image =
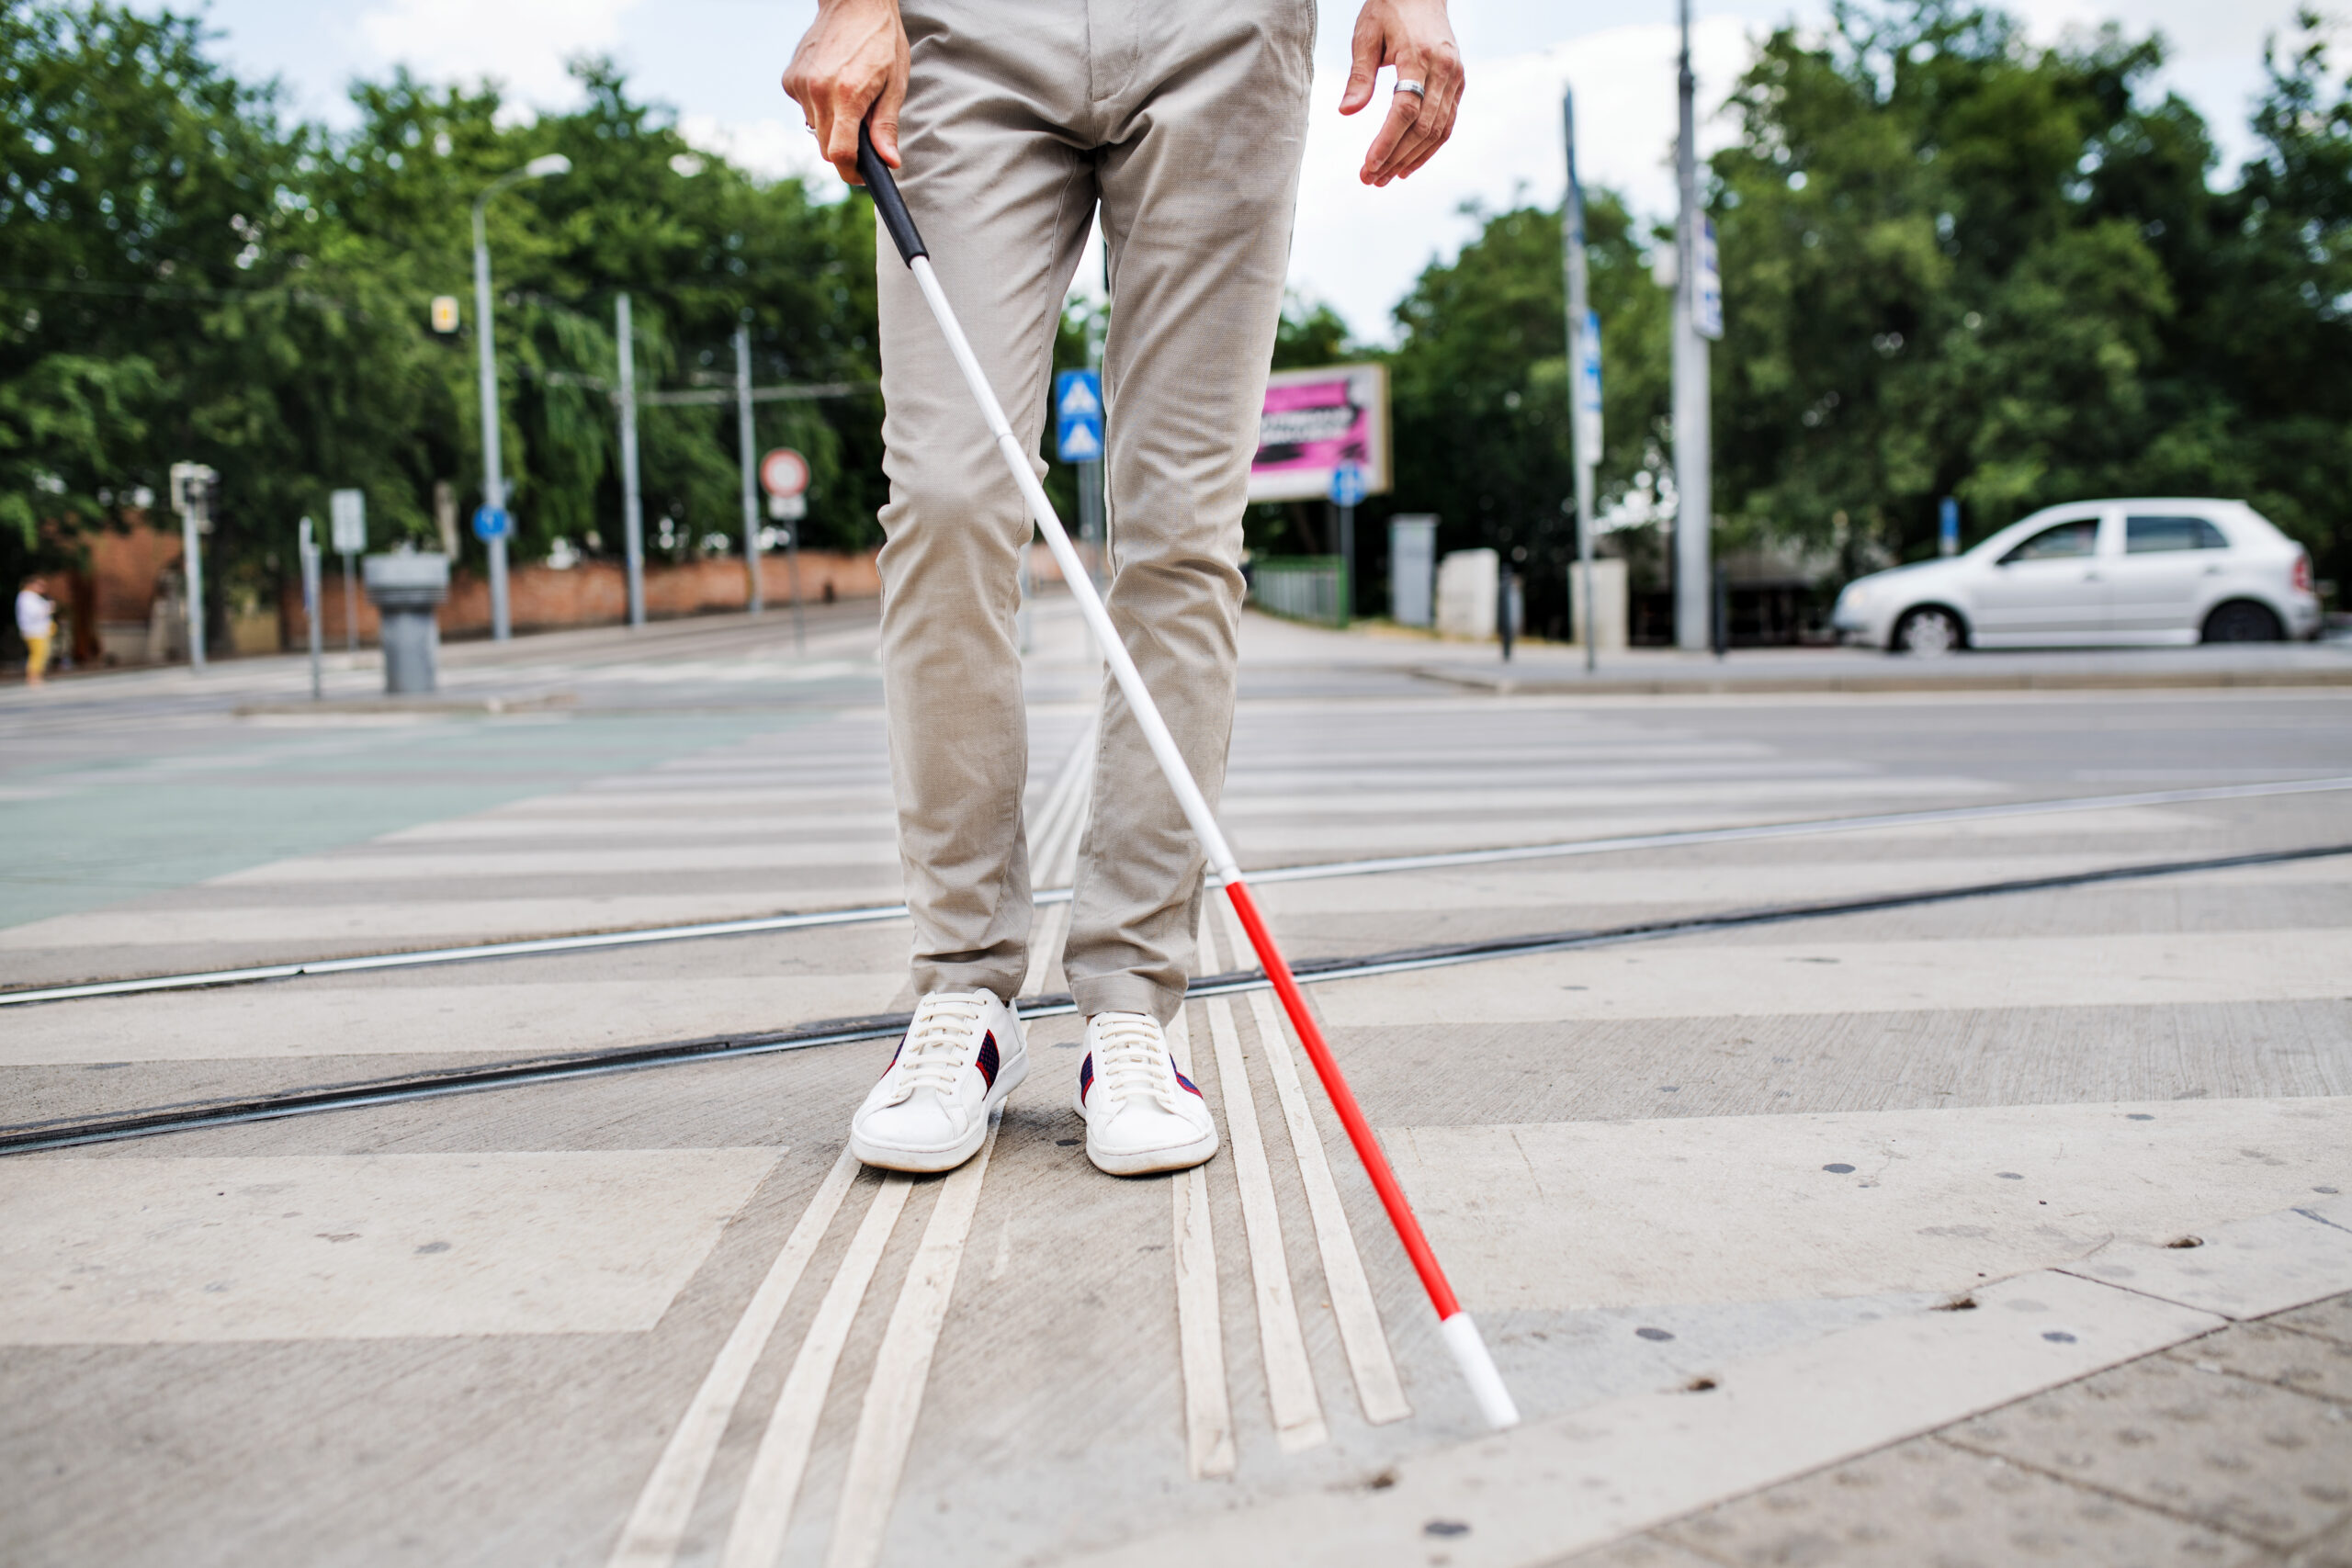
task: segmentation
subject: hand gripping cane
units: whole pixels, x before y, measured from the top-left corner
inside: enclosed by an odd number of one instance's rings
[[[893,177],[861,125],[859,170],[875,200],[881,221],[913,275],[1031,512],[1166,779],[1256,952],[1441,1320],[1442,1334],[1486,1417],[1498,1429],[1517,1424],[1517,1411],[1472,1318],[1463,1310],[1367,1121],[1246,886],[1227,844],[1031,465],[942,289]]]

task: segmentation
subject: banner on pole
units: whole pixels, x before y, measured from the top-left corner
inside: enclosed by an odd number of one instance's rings
[[[1251,502],[1326,498],[1330,492],[1335,470],[1347,464],[1362,467],[1366,494],[1386,493],[1391,488],[1388,387],[1385,366],[1365,364],[1273,372],[1264,396],[1258,451],[1251,467],[1249,498]]]
[[[1714,342],[1723,339],[1724,329],[1719,257],[1714,226],[1711,219],[1702,221],[1699,236],[1692,317],[1693,329],[1702,336]]]
[[[1581,456],[1588,464],[1598,465],[1602,452],[1602,380],[1600,320],[1596,311],[1588,310],[1579,341],[1575,391],[1575,416],[1577,422],[1576,435],[1582,447]]]

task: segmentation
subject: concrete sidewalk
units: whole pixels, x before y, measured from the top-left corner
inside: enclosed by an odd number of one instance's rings
[[[2352,1511],[2343,1297],[2352,1292],[2352,694],[2336,689],[1639,696],[1500,694],[1421,679],[1340,638],[1250,617],[1224,820],[1250,868],[1651,835],[1640,847],[1265,884],[1260,894],[1295,959],[1584,931],[1617,939],[1310,986],[1338,1055],[1529,1420],[1504,1438],[1483,1432],[1412,1275],[1295,1043],[1263,992],[1193,1000],[1174,1042],[1226,1134],[1218,1157],[1181,1178],[1113,1181],[1085,1165],[1073,1111],[1077,1021],[1046,1016],[986,1158],[943,1180],[878,1177],[842,1160],[844,1118],[892,1051],[888,1037],[764,1055],[702,1055],[450,1097],[410,1092],[435,1076],[736,1038],[908,1007],[903,919],[0,1009],[0,1132],[175,1111],[197,1129],[0,1158],[0,1559],[14,1563],[1035,1564],[1097,1562],[1599,1564],[2340,1563]],[[542,711],[238,716],[300,671],[263,671],[236,694],[136,682],[21,717],[0,763],[0,982],[14,987],[896,902],[899,885],[870,630],[844,624],[798,657],[770,625],[528,647],[452,675],[480,695],[571,692]],[[1098,670],[1061,605],[1033,626],[1030,827],[1038,885],[1066,886],[1076,857]],[[342,1086],[377,1086],[334,1113],[206,1121],[212,1111]],[[1194,972],[1248,966],[1231,920],[1213,898]],[[1026,992],[1064,987],[1048,905]],[[1810,822],[1803,833],[1677,841],[1664,836]]]
[[[1506,663],[1497,643],[1464,643],[1378,622],[1360,622],[1343,633],[1253,612],[1248,620],[1254,651],[1265,664],[1380,669],[1498,694],[1622,695],[2073,690],[2334,687],[2352,684],[2352,640],[2165,648],[1969,651],[1939,659],[1896,658],[1879,650],[1841,648],[1736,648],[1724,656],[1650,647],[1611,650],[1588,672],[1580,648],[1522,639]]]

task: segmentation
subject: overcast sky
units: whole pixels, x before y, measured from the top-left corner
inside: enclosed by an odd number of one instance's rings
[[[1586,180],[1626,191],[1640,210],[1664,214],[1673,200],[1668,160],[1674,122],[1673,17],[1668,0],[1604,5],[1593,0],[1457,0],[1453,11],[1470,80],[1454,140],[1415,178],[1373,192],[1352,178],[1372,131],[1371,113],[1344,120],[1336,112],[1355,7],[1346,0],[1323,0],[1314,111],[1293,263],[1294,287],[1337,306],[1361,336],[1386,339],[1389,310],[1431,258],[1449,254],[1473,229],[1458,210],[1466,200],[1505,206],[1517,195],[1552,203],[1563,180],[1558,104],[1563,84],[1576,87]],[[214,0],[209,13],[225,56],[243,73],[281,76],[300,113],[345,125],[352,118],[343,88],[355,76],[383,74],[399,62],[431,79],[497,77],[518,104],[552,108],[577,101],[562,62],[583,51],[610,53],[624,65],[638,94],[675,107],[689,137],[771,174],[805,169],[808,141],[775,84],[814,0],[372,0],[334,8],[308,0]],[[2161,30],[2173,51],[2162,85],[2188,96],[2212,124],[2230,167],[2247,151],[2246,113],[2261,85],[2265,38],[2290,28],[2298,0],[2010,0],[2039,40],[2112,18],[2135,33]],[[1788,18],[1817,26],[1828,13],[1825,0],[1695,0],[1694,53],[1703,108],[1716,104],[1747,61],[1752,39]]]

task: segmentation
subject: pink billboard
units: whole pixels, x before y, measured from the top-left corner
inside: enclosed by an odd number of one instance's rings
[[[1258,450],[1252,465],[1249,496],[1251,502],[1319,498],[1326,496],[1333,469],[1342,463],[1359,464],[1367,473],[1367,493],[1384,493],[1390,489],[1387,380],[1384,365],[1365,364],[1275,372],[1270,377],[1264,400]]]

